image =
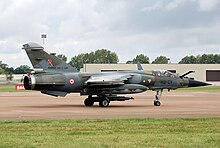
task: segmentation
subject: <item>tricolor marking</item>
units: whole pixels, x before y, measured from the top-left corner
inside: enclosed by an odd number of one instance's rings
[[[69,84],[73,85],[75,82],[74,78],[70,78],[69,80]]]

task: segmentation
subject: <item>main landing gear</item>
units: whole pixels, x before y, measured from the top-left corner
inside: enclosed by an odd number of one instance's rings
[[[99,102],[99,106],[102,107],[108,107],[110,102],[110,101],[107,97],[103,97]]]
[[[160,100],[160,99],[162,95],[163,89],[159,90],[158,89],[155,96],[154,105],[155,106],[160,106],[161,105]]]
[[[94,102],[99,102],[99,106],[102,107],[108,107],[110,103],[110,101],[123,101],[133,99],[132,97],[127,97],[121,96],[111,95],[113,96],[109,95],[110,96],[105,95],[94,97],[91,96],[93,95],[89,95],[88,98],[87,97],[84,101],[84,105],[87,106],[93,106],[94,104]]]
[[[87,106],[93,106],[94,104],[94,102],[91,96],[90,96],[84,100],[84,105]]]

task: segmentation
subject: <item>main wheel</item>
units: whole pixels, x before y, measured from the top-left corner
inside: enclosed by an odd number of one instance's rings
[[[160,101],[154,101],[154,106],[160,106],[161,105]]]
[[[102,107],[108,107],[110,102],[110,101],[106,99],[103,99],[99,101],[99,106]]]
[[[88,98],[84,100],[84,105],[87,106],[93,106],[94,105],[94,101],[91,99]]]

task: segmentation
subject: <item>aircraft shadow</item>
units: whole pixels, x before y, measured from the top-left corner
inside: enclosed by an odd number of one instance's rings
[[[74,105],[65,104],[61,105],[43,105],[27,106],[22,106],[20,107],[29,108],[40,108],[38,109],[42,108],[40,109],[45,108],[103,108],[103,109],[106,107],[100,107],[99,105],[95,105],[90,107],[82,105]],[[107,107],[105,108],[129,108],[144,107],[149,107],[151,106],[152,108],[152,105],[110,105]]]

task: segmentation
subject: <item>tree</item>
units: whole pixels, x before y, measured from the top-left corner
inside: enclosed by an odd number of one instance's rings
[[[0,74],[5,74],[5,70],[4,69],[0,67]]]
[[[219,57],[220,59],[220,53],[219,55],[217,54],[213,55],[215,54],[203,54],[202,56],[198,55],[197,58],[199,64],[219,64],[220,62]]]
[[[5,69],[9,66],[1,61],[0,62],[0,67],[5,70]]]
[[[73,57],[69,63],[71,65],[75,67],[79,70],[83,67],[83,64],[90,63],[103,64],[118,63],[119,60],[117,55],[116,53],[106,49],[101,49],[99,50],[94,51],[96,52],[84,53],[83,53]]]
[[[220,64],[220,54],[215,54],[214,56],[215,64]]]
[[[192,55],[190,56],[185,56],[184,59],[183,57],[179,63],[180,64],[197,64],[198,62],[197,57],[196,57]]]
[[[13,74],[14,72],[14,68],[12,67],[8,68],[10,67],[6,67],[5,69],[5,73],[8,74]]]
[[[168,64],[169,58],[168,58],[165,56],[160,56],[156,58],[152,63],[153,64]]]
[[[1,62],[3,61],[0,61],[0,62],[0,67],[1,71],[0,69],[1,72],[0,73],[3,74],[13,74],[14,72],[14,68],[12,67],[9,68],[7,64]]]
[[[196,57],[192,55],[193,56],[185,56],[184,59],[183,57],[179,63],[180,64],[220,64],[220,54],[205,54],[201,55],[197,55]]]
[[[111,63],[114,64],[118,63],[119,60],[117,55],[116,53],[106,49],[98,49],[100,50],[96,50],[94,54],[95,60],[94,58],[94,62],[93,60],[92,63],[109,64]]]
[[[141,54],[139,55],[137,55],[132,61],[128,61],[125,63],[129,64],[133,64],[131,63],[136,64],[138,63],[138,62],[142,64],[149,64],[149,57],[145,56],[147,55]]]
[[[67,61],[67,57],[63,54],[60,54],[56,56],[58,57],[58,58],[65,62]]]
[[[127,64],[133,64],[133,60],[130,60],[125,63]]]
[[[16,74],[24,74],[29,73],[33,70],[28,66],[26,65],[22,65],[18,67],[14,70],[15,75]]]
[[[85,63],[86,56],[85,58],[86,55],[84,54],[79,54],[79,55],[72,57],[70,62],[69,63],[71,66],[76,67],[79,71],[80,69],[81,68],[82,68],[84,63]]]

